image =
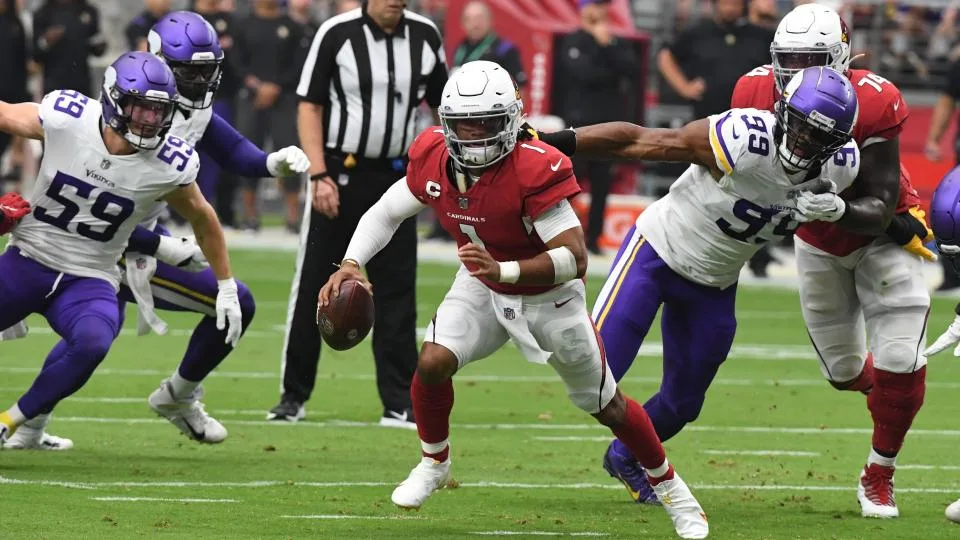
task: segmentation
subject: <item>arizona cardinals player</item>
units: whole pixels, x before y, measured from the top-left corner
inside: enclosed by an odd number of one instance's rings
[[[893,479],[896,457],[924,398],[926,356],[922,354],[930,301],[921,267],[923,259],[935,260],[935,256],[922,245],[934,237],[926,225],[917,194],[899,160],[899,135],[910,111],[896,86],[870,70],[850,69],[851,53],[847,27],[836,11],[823,5],[807,4],[793,9],[780,23],[771,46],[772,66],[761,66],[743,76],[736,86],[730,106],[772,109],[785,82],[800,69],[823,64],[846,74],[856,89],[861,110],[853,134],[862,151],[859,176],[851,189],[843,191],[835,221],[806,223],[797,230],[796,250],[803,316],[823,374],[836,389],[864,392],[874,425],[872,444],[858,486],[858,497],[864,517],[897,517],[899,513],[894,497]],[[867,351],[868,337],[873,353]]]

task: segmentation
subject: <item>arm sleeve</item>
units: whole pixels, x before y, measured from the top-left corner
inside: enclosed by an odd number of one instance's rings
[[[127,251],[131,251],[140,253],[151,256],[155,255],[160,243],[160,235],[145,228],[138,225],[134,230],[128,242]]]
[[[207,128],[198,144],[198,149],[209,155],[221,166],[233,173],[243,176],[254,178],[271,177],[266,165],[267,154],[253,143],[240,134],[237,130],[214,112]]]
[[[544,212],[534,220],[533,226],[541,240],[545,243],[553,239],[562,233],[573,228],[581,227],[580,221],[568,200],[564,199],[551,208]]]
[[[337,44],[337,25],[328,21],[319,28],[307,53],[303,65],[296,91],[302,99],[313,103],[327,105],[329,101],[331,80],[336,66]]]
[[[344,258],[356,260],[362,267],[375,255],[387,245],[402,222],[408,218],[413,216],[426,207],[413,194],[409,189],[406,178],[402,178],[393,184],[386,192],[361,218],[346,250]]]

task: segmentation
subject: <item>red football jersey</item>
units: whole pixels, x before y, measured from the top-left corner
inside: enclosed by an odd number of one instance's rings
[[[859,108],[858,119],[852,136],[861,148],[874,142],[891,139],[899,135],[909,114],[909,110],[898,88],[892,83],[868,70],[852,69],[847,74],[857,93]],[[796,234],[806,242],[831,254],[843,256],[870,243],[875,237],[862,235],[850,232],[835,224],[824,222],[811,222],[800,226]],[[731,108],[755,108],[773,111],[774,104],[778,98],[772,66],[767,65],[756,68],[739,79],[731,100]],[[920,199],[910,180],[909,174],[901,163],[900,190],[896,212],[900,213],[920,204]],[[848,200],[856,197],[856,183],[841,195]]]
[[[419,135],[410,148],[406,180],[410,190],[421,202],[431,207],[437,215],[441,225],[462,246],[470,242],[483,246],[495,260],[502,262],[532,258],[546,251],[545,245],[533,228],[533,220],[552,207],[580,192],[569,158],[554,148],[535,140],[518,143],[513,152],[484,171],[478,180],[462,194],[448,175],[449,156],[441,127],[431,127]],[[480,278],[489,288],[499,293],[511,295],[535,295],[551,290],[555,285],[538,286],[500,283]]]

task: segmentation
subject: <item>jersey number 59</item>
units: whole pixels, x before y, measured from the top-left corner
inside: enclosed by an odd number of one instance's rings
[[[81,236],[98,242],[108,242],[112,240],[120,226],[133,214],[136,205],[133,201],[103,190],[94,200],[90,210],[91,215],[105,223],[104,228],[96,228],[88,223],[77,223],[75,232]],[[64,194],[64,188],[69,185],[81,199],[89,200],[95,186],[72,176],[58,171],[45,194],[45,196],[64,206],[59,215],[54,215],[47,209],[37,205],[34,211],[34,216],[37,220],[71,233],[69,226],[80,211],[80,206]]]

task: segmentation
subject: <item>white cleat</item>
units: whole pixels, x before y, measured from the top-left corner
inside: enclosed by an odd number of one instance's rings
[[[190,439],[204,443],[219,443],[227,438],[228,432],[224,426],[205,412],[204,407],[200,400],[204,393],[202,385],[188,396],[178,399],[174,397],[172,388],[168,380],[164,380],[158,389],[149,396],[148,401],[150,408],[160,416],[165,418],[178,427],[180,431]]]
[[[960,498],[958,500],[952,503],[946,508],[945,513],[947,519],[956,523],[960,523]]]
[[[702,508],[688,487],[674,470],[674,477],[670,480],[662,481],[652,487],[662,505],[672,520],[678,536],[685,539],[700,539],[707,538],[709,531],[707,517]]]
[[[894,467],[887,467],[876,464],[868,464],[861,472],[858,486],[857,495],[861,508],[862,517],[879,518],[895,518],[899,516],[899,511],[894,498]]]
[[[423,457],[420,463],[413,469],[409,475],[393,492],[391,496],[392,502],[401,508],[410,509],[418,509],[434,491],[441,489],[451,482],[451,463],[450,458],[441,463],[427,457]]]
[[[11,432],[7,425],[0,423],[0,449],[5,449],[8,438],[12,436]]]
[[[22,425],[12,436],[10,436],[3,446],[4,449],[13,450],[63,451],[72,449],[74,445],[72,440],[48,434],[41,429],[39,430],[32,429]]]

